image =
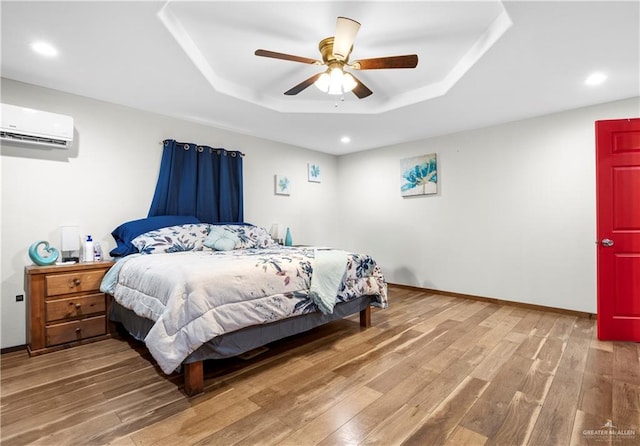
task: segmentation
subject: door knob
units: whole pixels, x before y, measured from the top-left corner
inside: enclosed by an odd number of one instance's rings
[[[614,241],[610,239],[606,238],[604,239],[602,239],[601,244],[606,247],[610,247],[614,245]]]

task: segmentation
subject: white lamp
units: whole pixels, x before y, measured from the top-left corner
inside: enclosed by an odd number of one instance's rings
[[[282,244],[282,239],[281,234],[280,225],[276,223],[273,223],[271,227],[269,232],[272,238],[276,243],[281,244]]]
[[[62,261],[79,260],[80,243],[79,226],[61,226],[61,241]]]

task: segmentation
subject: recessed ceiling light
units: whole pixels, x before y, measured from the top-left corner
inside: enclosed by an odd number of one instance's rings
[[[341,139],[341,142],[347,144],[345,143],[349,143],[351,139],[347,136],[343,136]]]
[[[46,42],[40,41],[38,42],[34,42],[31,46],[32,50],[36,52],[41,55],[48,57],[55,57],[58,53],[55,47]]]
[[[584,84],[593,86],[602,84],[607,78],[607,77],[604,73],[600,72],[595,72],[587,77]]]

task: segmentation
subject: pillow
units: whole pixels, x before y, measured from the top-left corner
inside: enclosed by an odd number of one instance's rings
[[[137,248],[140,253],[147,254],[168,253],[188,251],[201,251],[204,247],[204,241],[211,229],[211,225],[204,223],[198,223],[173,226],[150,231],[140,235],[132,240],[132,244]]]
[[[266,228],[258,226],[252,226],[245,232],[248,236],[254,243],[256,248],[265,248],[270,247],[276,245],[276,243],[273,239],[269,233]]]
[[[204,241],[204,246],[219,251],[229,251],[234,249],[240,240],[237,235],[232,232],[219,227],[213,227],[211,231]]]
[[[237,224],[225,224],[223,225],[215,225],[212,227],[220,228],[233,233],[239,238],[239,241],[235,247],[237,249],[266,248],[274,245],[275,243],[268,232],[265,228],[248,224],[241,225]]]
[[[119,226],[111,233],[115,240],[117,246],[109,253],[113,257],[124,256],[138,252],[138,249],[132,244],[132,240],[138,236],[152,230],[176,225],[200,223],[199,219],[193,216],[155,216],[142,219],[125,222]]]

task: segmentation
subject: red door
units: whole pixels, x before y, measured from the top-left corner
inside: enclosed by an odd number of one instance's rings
[[[597,252],[597,288],[598,310],[597,320],[598,338],[602,340],[640,341],[640,118],[632,119],[596,121],[596,188],[598,245]]]

